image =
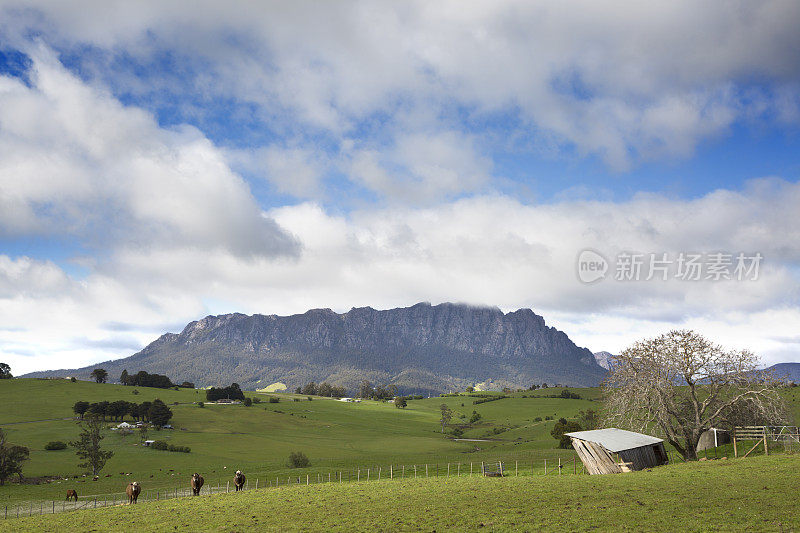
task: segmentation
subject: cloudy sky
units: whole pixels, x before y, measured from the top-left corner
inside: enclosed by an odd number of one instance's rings
[[[291,314],[322,306],[343,312],[357,305],[384,308],[450,301],[497,306],[506,311],[529,306],[584,347],[615,352],[642,337],[681,327],[693,328],[727,346],[754,349],[766,363],[800,360],[800,6],[795,0],[754,2],[455,2],[0,2],[0,358],[15,372],[81,366],[134,353],[165,331],[179,331],[189,320],[226,312]],[[577,260],[584,249],[599,269],[591,272]],[[590,272],[606,274],[586,284]]]

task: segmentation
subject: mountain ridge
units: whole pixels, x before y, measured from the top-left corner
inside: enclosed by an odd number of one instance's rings
[[[326,308],[288,316],[234,313],[208,316],[188,323],[180,333],[166,333],[132,356],[79,369],[30,373],[31,378],[69,374],[83,378],[100,365],[115,379],[123,369],[165,374],[177,381],[191,381],[199,385],[226,385],[236,381],[246,388],[281,381],[293,388],[309,381],[325,381],[354,390],[363,378],[377,384],[395,384],[403,392],[445,392],[488,381],[500,388],[506,386],[517,388],[544,382],[580,386],[598,385],[606,373],[588,349],[577,347],[565,333],[546,325],[544,318],[525,308],[505,313],[498,308],[446,303],[435,305],[419,303],[409,307],[379,310],[368,307],[355,307],[342,314]]]

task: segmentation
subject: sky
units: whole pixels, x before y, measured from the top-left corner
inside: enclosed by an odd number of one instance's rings
[[[618,352],[636,341],[678,328],[693,329],[728,348],[754,350],[765,364],[800,360],[800,4],[793,0],[622,2],[441,1],[297,2],[0,1],[0,358],[17,375],[36,370],[79,367],[131,355],[161,335],[207,315],[233,312],[287,315],[314,308],[401,307],[424,301],[496,306],[506,312],[527,306],[591,351]]]

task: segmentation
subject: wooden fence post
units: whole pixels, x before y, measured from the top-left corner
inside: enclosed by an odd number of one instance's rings
[[[390,465],[390,480],[394,479],[393,478],[393,465]]]
[[[766,426],[764,426],[763,430],[763,434],[765,454],[766,455],[768,456],[768,447],[766,430]]]
[[[515,477],[519,476],[518,475],[518,461],[515,461]]]
[[[544,473],[546,476],[547,472],[547,462],[545,458],[544,463]]]
[[[734,427],[732,438],[733,437],[734,458],[738,458],[738,455],[736,441],[736,430]]]

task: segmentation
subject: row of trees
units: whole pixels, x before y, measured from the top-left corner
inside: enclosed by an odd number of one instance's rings
[[[160,399],[156,399],[152,402],[146,401],[139,404],[122,400],[111,402],[106,401],[91,403],[84,401],[79,401],[74,404],[73,411],[82,419],[87,418],[97,418],[103,421],[109,418],[113,421],[122,421],[126,415],[137,421],[149,422],[157,426],[163,426],[172,418],[173,414],[170,408]]]
[[[298,394],[311,395],[315,395],[329,397],[341,398],[346,396],[347,392],[344,387],[334,386],[324,382],[318,385],[313,381],[302,387],[299,387],[294,391]]]
[[[222,399],[240,400],[244,401],[245,397],[238,383],[233,382],[229,387],[216,388],[212,387],[206,391],[206,399],[209,401],[216,401]]]
[[[386,386],[374,386],[367,380],[363,380],[359,388],[359,397],[367,399],[382,400],[388,400],[394,398],[397,394],[397,387],[393,384]]]
[[[144,371],[140,371],[135,374],[130,375],[125,368],[122,373],[119,380],[123,385],[130,386],[136,386],[160,388],[171,388],[175,386],[167,375],[151,374]]]

